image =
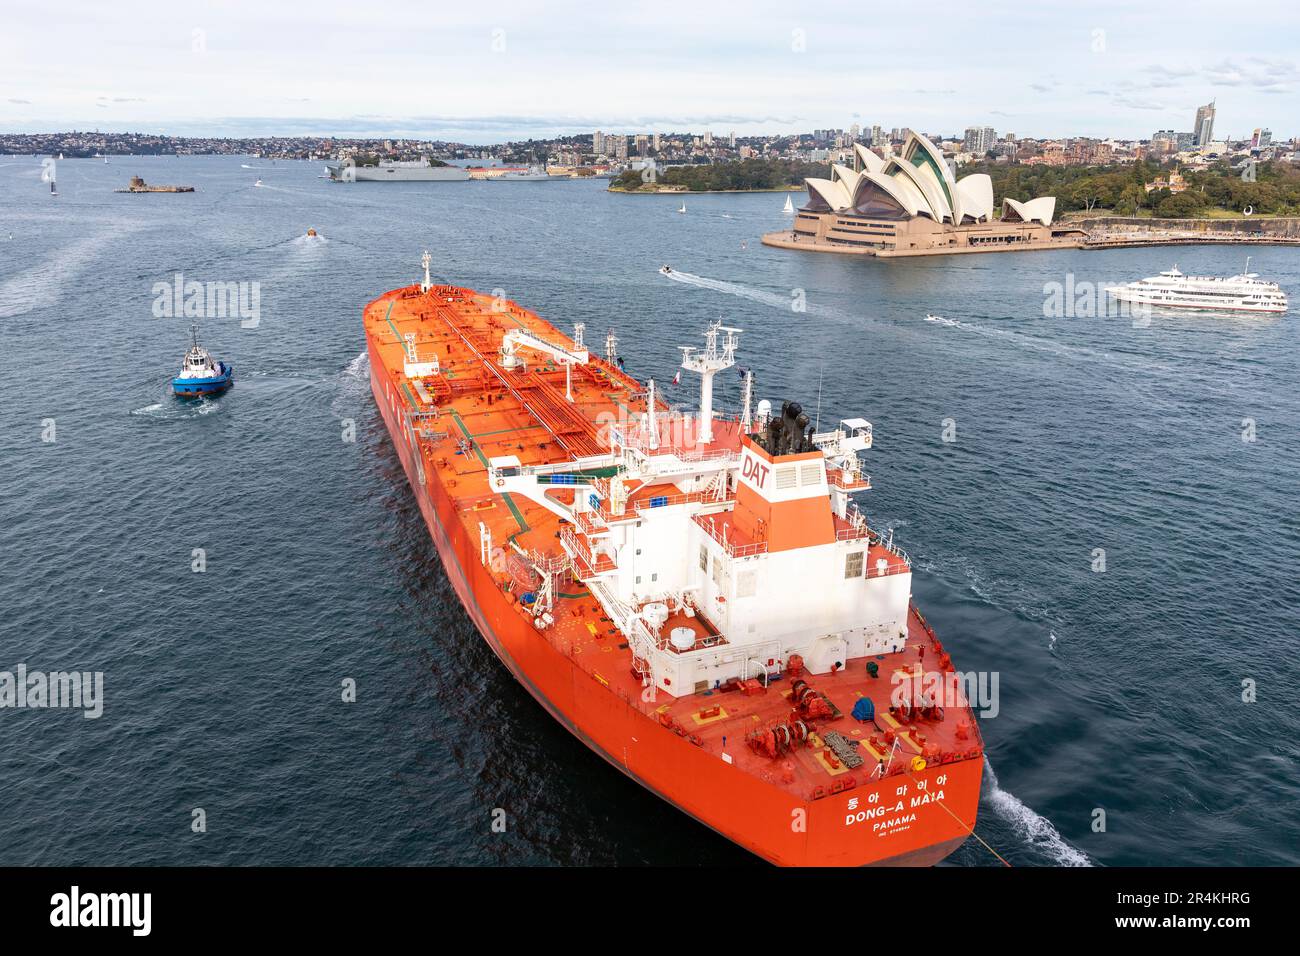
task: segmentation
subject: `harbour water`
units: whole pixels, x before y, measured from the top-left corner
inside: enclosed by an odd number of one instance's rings
[[[689,405],[692,379],[671,388],[678,352],[716,318],[743,328],[740,364],[755,371],[757,397],[799,399],[825,422],[862,414],[876,427],[863,510],[913,557],[915,597],[963,670],[998,674],[998,714],[981,722],[990,760],[977,832],[1013,865],[1300,864],[1296,634],[1300,630],[1296,455],[1300,442],[1300,339],[1294,314],[1273,318],[1154,313],[1149,319],[1044,316],[1045,286],[1128,281],[1177,265],[1186,273],[1233,274],[1244,258],[1300,303],[1300,255],[1290,248],[1193,248],[991,254],[887,262],[765,249],[758,236],[786,224],[781,194],[695,196],[682,216],[678,198],[609,195],[601,182],[369,185],[326,182],[321,164],[215,157],[61,161],[52,199],[36,158],[0,157],[0,669],[102,671],[104,710],[0,709],[0,864],[750,864],[756,860],[615,773],[548,717],[497,663],[456,604],[369,394],[359,310],[380,292],[417,280],[422,250],[431,250],[436,277],[514,298],[564,329],[581,320],[592,343],[614,328],[629,370]],[[235,367],[236,386],[220,398],[178,402],[167,387],[189,340],[189,317],[156,315],[177,279],[242,287],[244,315],[199,318],[201,344]],[[198,187],[192,195],[114,195],[130,175]],[[998,861],[972,839],[949,862],[974,866]],[[720,402],[736,407],[739,379],[719,382]]]

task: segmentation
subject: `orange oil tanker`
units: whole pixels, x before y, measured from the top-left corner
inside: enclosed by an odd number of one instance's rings
[[[674,412],[622,369],[612,331],[601,356],[588,351],[580,324],[570,337],[514,302],[430,281],[426,253],[424,283],[388,292],[364,308],[372,390],[450,580],[471,619],[502,663],[549,713],[610,764],[692,817],[764,859],[780,865],[929,865],[953,852],[974,830],[982,773],[982,740],[951,659],[910,599],[911,567],[906,554],[868,526],[851,495],[871,487],[858,456],[871,447],[871,423],[853,418],[816,433],[797,402],[751,407],[753,376],[744,373],[743,414],[730,418],[713,413],[713,377],[734,364],[741,329],[710,326],[702,349],[683,348],[682,370],[701,376],[699,412]]]

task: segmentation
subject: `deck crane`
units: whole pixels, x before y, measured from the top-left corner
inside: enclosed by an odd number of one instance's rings
[[[525,329],[520,328],[508,331],[503,337],[500,353],[500,362],[504,369],[513,370],[525,364],[516,351],[521,347],[526,347],[550,356],[565,367],[566,379],[566,401],[573,402],[571,371],[573,364],[587,364],[590,355],[585,347],[571,348],[550,342]]]

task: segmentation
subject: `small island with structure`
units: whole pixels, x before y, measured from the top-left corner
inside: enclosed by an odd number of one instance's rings
[[[147,185],[140,176],[132,176],[127,188],[114,190],[119,193],[181,193],[194,192],[196,187],[190,186],[164,185]]]

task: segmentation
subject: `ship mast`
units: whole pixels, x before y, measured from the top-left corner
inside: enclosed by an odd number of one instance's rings
[[[423,279],[420,289],[422,293],[427,293],[431,287],[430,269],[431,261],[431,256],[428,250],[425,250],[421,260],[424,272]]]
[[[735,363],[735,352],[738,345],[738,336],[743,329],[723,326],[720,320],[708,327],[705,334],[706,346],[702,352],[691,346],[678,346],[683,352],[682,369],[701,373],[701,383],[698,439],[701,444],[709,444],[713,439],[712,425],[713,409],[713,378],[718,371],[732,367]],[[717,348],[719,332],[725,332],[726,336],[721,349]]]

